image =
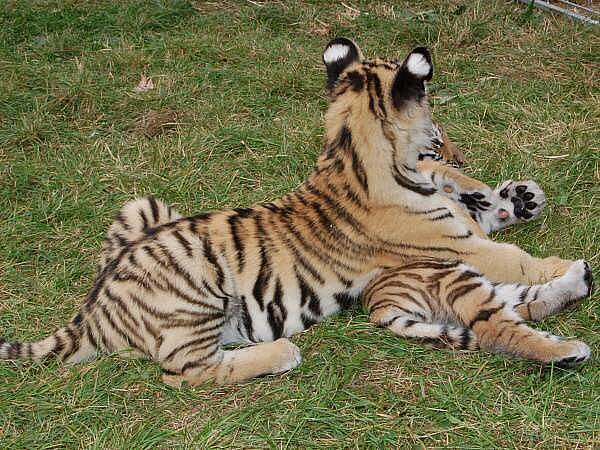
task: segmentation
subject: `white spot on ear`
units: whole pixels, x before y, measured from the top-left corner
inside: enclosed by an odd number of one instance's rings
[[[408,70],[413,74],[422,77],[424,77],[428,75],[431,69],[431,66],[428,62],[424,55],[420,53],[412,53],[409,57],[406,65]]]
[[[330,64],[334,62],[338,61],[346,57],[350,50],[347,45],[338,44],[334,44],[327,48],[323,55],[323,59],[326,64]]]

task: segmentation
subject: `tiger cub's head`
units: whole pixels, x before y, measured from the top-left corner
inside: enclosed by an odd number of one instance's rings
[[[404,60],[365,59],[357,44],[346,38],[336,38],[327,45],[323,54],[323,59],[327,72],[326,88],[330,102],[326,118],[326,140],[334,143],[341,135],[349,133],[361,159],[368,163],[378,161],[382,169],[384,164],[414,168],[420,154],[431,148],[434,140],[433,128],[425,84],[432,77],[433,67],[429,51],[423,47],[416,48],[408,54]]]

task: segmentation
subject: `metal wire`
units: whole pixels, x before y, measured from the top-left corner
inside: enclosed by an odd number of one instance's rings
[[[593,9],[589,8],[585,6],[574,3],[567,0],[555,0],[561,3],[563,3],[573,7],[577,9],[583,10],[596,15],[600,15],[600,11],[597,11]]]
[[[543,10],[560,13],[565,15],[575,20],[579,21],[583,23],[595,25],[599,25],[600,23],[599,21],[576,13],[544,1],[538,0],[517,0],[523,3],[529,5],[533,3],[533,5]]]

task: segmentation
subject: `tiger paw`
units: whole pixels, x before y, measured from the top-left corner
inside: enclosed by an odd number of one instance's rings
[[[591,355],[591,349],[583,342],[575,340],[571,341],[561,342],[560,345],[562,352],[550,361],[555,365],[562,368],[568,368],[577,366],[585,362]]]
[[[590,297],[593,292],[593,277],[591,268],[588,262],[582,259],[575,261],[571,267],[563,277],[569,279],[570,277],[572,293],[575,300]]]
[[[498,208],[498,219],[511,223],[532,221],[539,216],[545,204],[545,194],[534,181],[524,181],[514,182],[511,180],[507,180],[498,186],[494,192],[498,194],[501,199],[510,201],[512,205],[505,208]]]
[[[581,259],[573,262],[565,274],[554,280],[552,286],[560,292],[559,298],[563,306],[569,306],[574,304],[580,300],[591,296],[593,289],[593,278],[590,266],[585,260]]]
[[[281,338],[271,343],[271,346],[275,347],[276,359],[276,363],[273,369],[273,374],[277,374],[286,372],[295,368],[300,364],[302,359],[300,349],[294,344],[286,338]]]

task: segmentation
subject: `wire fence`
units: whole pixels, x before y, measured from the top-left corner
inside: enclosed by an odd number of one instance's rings
[[[517,0],[522,3],[535,6],[536,7],[543,10],[562,14],[574,20],[591,25],[600,25],[600,2],[598,1],[582,0],[578,2],[563,0],[549,0],[545,1],[541,0]]]

